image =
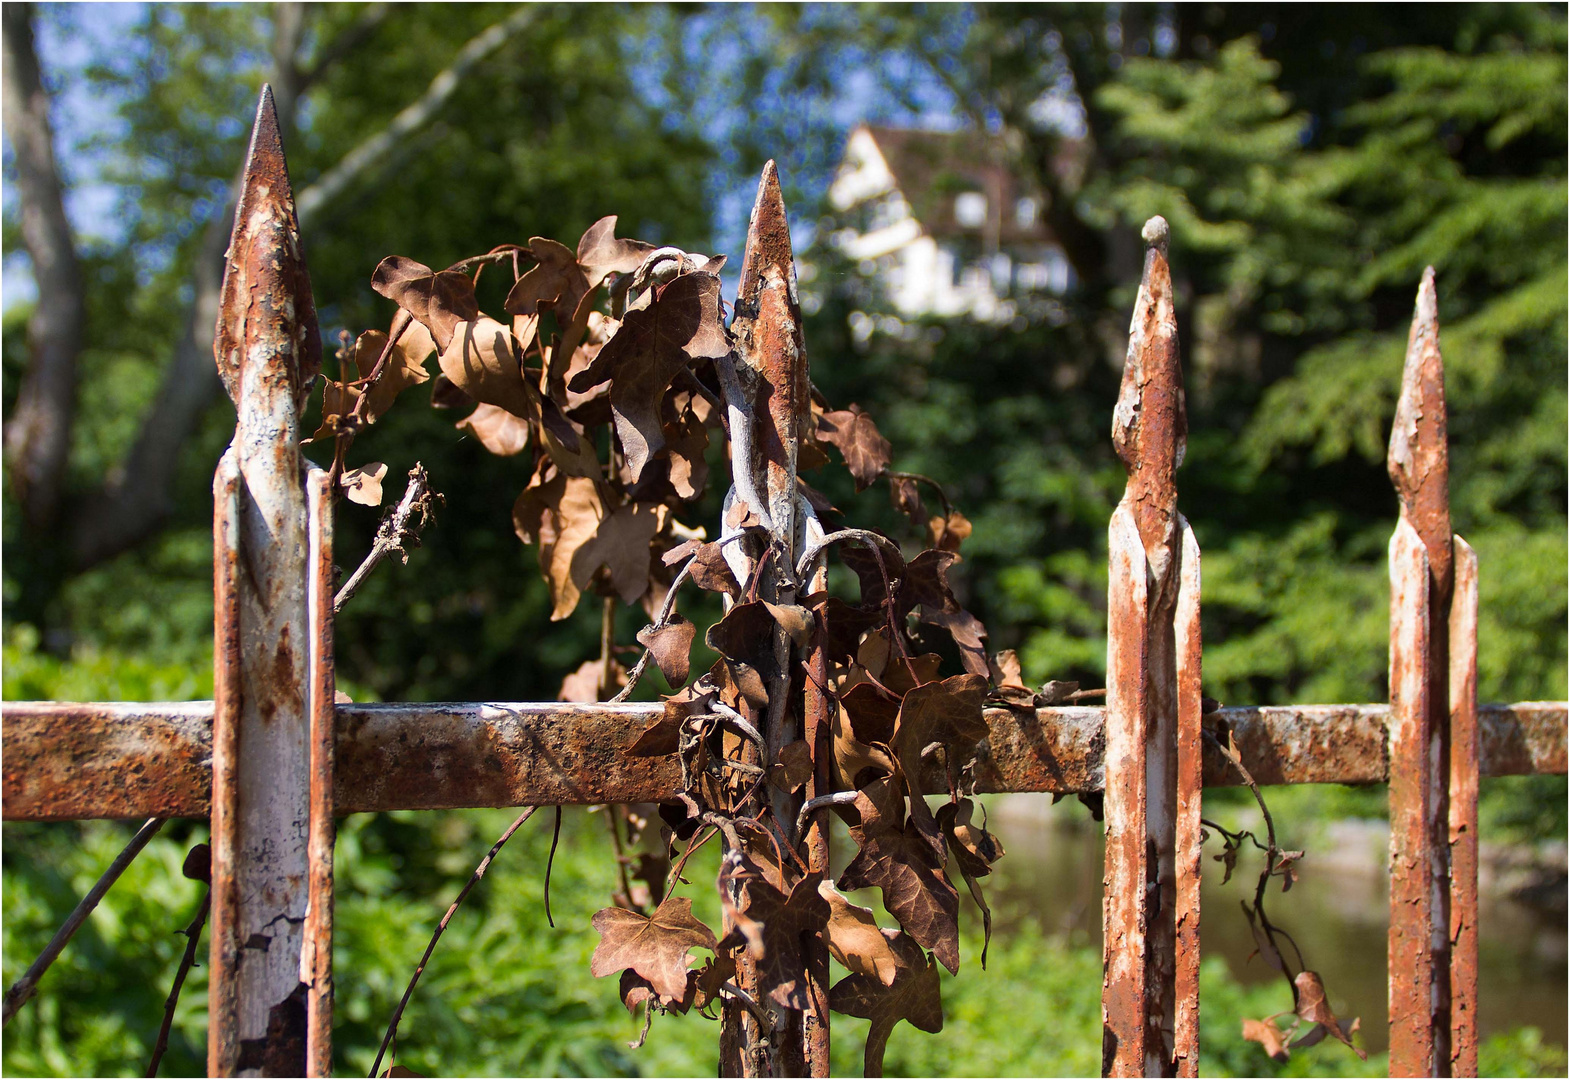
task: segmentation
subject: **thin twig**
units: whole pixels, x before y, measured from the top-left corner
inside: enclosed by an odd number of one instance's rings
[[[482,860],[440,921],[392,1017],[369,1076],[374,1077],[379,1075],[381,1063],[390,1043],[395,1038],[398,1024],[418,981],[448,924],[468,894],[483,876],[494,858],[511,837],[532,815],[539,807],[524,807],[522,812],[503,833]]]
[[[378,564],[396,551],[406,565],[409,556],[405,545],[419,546],[420,531],[431,521],[435,501],[441,500],[442,495],[430,491],[428,475],[422,463],[417,462],[410,472],[404,495],[397,506],[379,525],[371,550],[364,560],[340,589],[334,599],[334,615],[338,614]]]
[[[145,1076],[155,1077],[166,1049],[180,993],[188,973],[195,963],[198,944],[202,929],[209,915],[211,900],[210,886],[205,893],[196,916],[186,929],[178,932],[185,934],[188,940],[174,979],[171,991],[166,1001],[162,1023]]]
[[[551,843],[546,866],[543,892],[545,912],[549,927],[554,928],[554,922],[552,918],[550,906],[550,883],[554,857],[558,845],[562,819],[562,807],[558,804],[555,808],[555,818]]]
[[[76,907],[39,956],[21,977],[4,995],[1,1025],[6,1024],[33,995],[38,982],[90,914],[126,868],[159,830],[167,819],[155,817],[147,820]]]

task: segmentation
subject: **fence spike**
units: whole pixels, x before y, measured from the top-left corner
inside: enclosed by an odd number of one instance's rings
[[[229,397],[238,405],[240,401],[240,373],[247,343],[237,332],[247,325],[255,304],[271,305],[280,323],[292,327],[287,351],[291,361],[283,367],[292,384],[297,412],[302,410],[321,365],[320,334],[300,241],[299,226],[271,86],[263,85],[248,150],[220,296],[220,310],[214,344],[215,359]]]
[[[228,251],[214,344],[215,360],[237,410],[237,432],[215,476],[215,700],[213,739],[211,975],[208,1060],[210,1074],[322,1075],[330,1068],[331,878],[331,622],[310,612],[312,556],[330,561],[329,499],[319,491],[315,526],[308,508],[304,459],[299,450],[300,414],[321,364],[319,335],[271,89],[262,87]],[[315,593],[331,591],[320,579]]]
[[[1424,543],[1441,600],[1448,600],[1453,577],[1448,489],[1448,437],[1443,362],[1439,346],[1435,273],[1432,265],[1423,272],[1410,333],[1399,397],[1389,445],[1387,466],[1405,514]]]
[[[1386,463],[1402,507],[1390,548],[1391,576],[1389,778],[1391,883],[1388,951],[1391,1075],[1448,1075],[1452,1048],[1451,912],[1453,889],[1463,911],[1475,911],[1475,866],[1468,880],[1451,880],[1450,832],[1453,810],[1459,824],[1475,823],[1476,766],[1474,708],[1459,716],[1463,752],[1452,764],[1450,627],[1455,565],[1448,501],[1448,450],[1443,365],[1439,344],[1434,269],[1427,267],[1419,287]],[[1461,668],[1475,663],[1475,634],[1467,634],[1454,660]],[[1452,789],[1461,803],[1451,808]]]
[[[1129,344],[1112,430],[1114,446],[1128,473],[1126,494],[1157,585],[1164,584],[1173,555],[1177,529],[1175,472],[1182,462],[1186,446],[1187,422],[1170,273],[1167,257],[1169,230],[1166,220],[1158,215],[1146,222],[1141,234],[1147,245],[1142,278],[1131,324]]]
[[[1147,252],[1111,436],[1129,477],[1109,529],[1108,638],[1106,731],[1103,1031],[1103,1072],[1108,1075],[1196,1075],[1198,1054],[1199,828],[1202,773],[1199,549],[1191,528],[1177,509],[1175,474],[1184,452],[1186,421],[1164,218],[1153,217],[1142,230]]]

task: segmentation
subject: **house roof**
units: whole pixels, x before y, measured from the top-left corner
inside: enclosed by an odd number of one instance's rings
[[[998,243],[1008,246],[1050,242],[1052,236],[1044,221],[1045,200],[1042,194],[1017,174],[1008,164],[1006,147],[998,136],[972,130],[950,131],[913,130],[866,125],[867,130],[883,156],[913,214],[927,232],[938,238],[968,235],[996,235]],[[955,198],[960,192],[981,192],[987,199],[988,221],[982,229],[964,227],[955,219]],[[1038,210],[1033,225],[1020,226],[1015,211],[1019,199],[1027,197],[1036,199]]]

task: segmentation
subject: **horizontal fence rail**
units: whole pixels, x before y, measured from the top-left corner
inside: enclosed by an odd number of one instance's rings
[[[676,757],[625,757],[623,752],[661,711],[659,704],[617,705],[446,703],[442,704],[339,704],[336,708],[336,812],[674,800],[682,782]],[[152,816],[206,817],[210,811],[212,702],[175,704],[3,703],[3,815],[5,820],[131,819]],[[1245,764],[1261,784],[1380,783],[1388,781],[1387,732],[1389,705],[1373,704],[1220,709],[1204,717],[1204,726],[1224,741],[1229,731]],[[977,792],[1090,793],[1104,788],[1104,709],[1097,707],[1051,707],[1030,711],[992,708],[985,713],[991,734],[979,754]],[[1486,777],[1567,772],[1567,709],[1564,701],[1480,706],[1481,774]],[[1237,785],[1236,773],[1206,741],[1204,785]],[[927,790],[945,793],[945,783],[933,774]]]

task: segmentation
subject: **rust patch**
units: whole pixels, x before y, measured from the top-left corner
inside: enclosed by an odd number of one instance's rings
[[[1450,909],[1448,931],[1450,946],[1450,1071],[1453,1076],[1478,1076],[1478,982],[1479,958],[1478,857],[1478,786],[1480,746],[1476,692],[1478,597],[1477,557],[1468,544],[1458,536],[1453,538],[1454,584],[1449,621],[1449,697],[1451,736],[1450,746],[1448,819]]]
[[[1426,267],[1419,288],[1387,459],[1388,471],[1399,496],[1403,515],[1412,523],[1425,547],[1441,603],[1448,604],[1453,577],[1448,491],[1448,441],[1443,362],[1440,350],[1434,268]]]

